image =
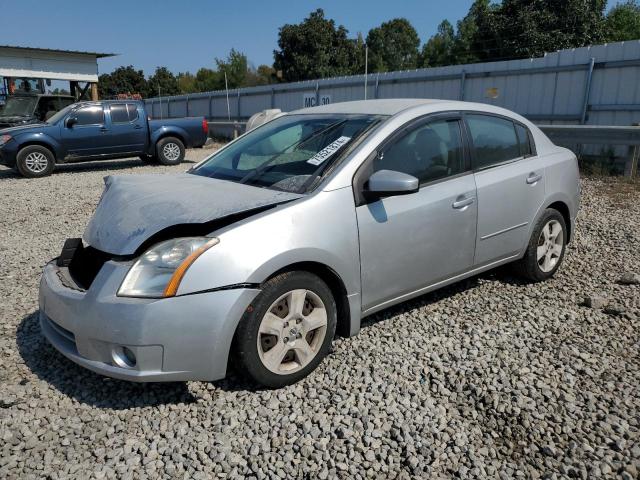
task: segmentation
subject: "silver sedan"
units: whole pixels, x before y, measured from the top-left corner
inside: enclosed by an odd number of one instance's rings
[[[262,386],[279,387],[296,382],[315,370],[326,354],[335,335],[357,335],[364,316],[511,261],[528,281],[544,281],[558,270],[573,232],[579,201],[579,178],[576,157],[568,150],[555,146],[537,127],[523,117],[498,107],[464,102],[402,99],[349,102],[296,111],[276,118],[233,141],[184,174],[107,177],[104,193],[82,239],[68,239],[59,256],[45,267],[40,288],[40,320],[44,336],[69,359],[104,375],[136,381],[214,380],[224,377],[231,366]]]

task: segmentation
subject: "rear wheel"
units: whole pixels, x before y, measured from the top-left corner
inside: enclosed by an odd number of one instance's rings
[[[37,178],[47,176],[53,172],[55,164],[55,159],[53,153],[45,147],[38,145],[31,145],[25,147],[18,152],[16,164],[18,170],[21,175],[28,178]]]
[[[307,272],[289,272],[277,276],[265,283],[261,292],[244,314],[235,336],[234,346],[239,365],[243,373],[258,384],[268,387],[276,388],[292,384],[307,376],[318,366],[327,353],[335,333],[337,318],[335,301],[329,288],[319,277]]]
[[[158,141],[156,148],[156,154],[159,162],[164,165],[176,165],[182,162],[185,156],[185,148],[183,143],[178,138],[172,137],[165,137]]]
[[[524,256],[516,265],[520,274],[527,279],[534,282],[544,281],[554,275],[562,263],[566,247],[567,237],[567,228],[562,214],[554,209],[546,209],[534,229]]]

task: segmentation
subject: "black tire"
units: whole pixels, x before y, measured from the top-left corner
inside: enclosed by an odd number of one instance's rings
[[[139,157],[141,161],[145,164],[150,165],[157,164],[158,160],[156,156],[154,155],[140,155]]]
[[[246,310],[237,328],[232,347],[237,366],[242,374],[257,384],[270,388],[278,388],[295,383],[308,375],[318,366],[329,351],[335,333],[337,321],[337,312],[335,300],[328,286],[316,275],[301,270],[277,275],[263,284],[261,292]],[[277,347],[287,352],[282,360],[278,363],[279,367],[293,368],[292,373],[276,373],[266,366],[261,357],[270,351],[259,350],[258,343],[259,335],[262,342],[273,341],[259,332],[262,319],[276,301],[290,292],[302,289],[307,290],[303,301],[307,309],[315,295],[321,300],[325,310],[327,323],[324,337],[320,336],[322,328],[312,331],[320,333],[316,340],[313,336],[317,333],[308,333],[303,337],[296,337],[287,323],[286,316],[282,318],[283,325],[282,332],[285,340],[278,336],[272,349]],[[288,347],[285,343],[286,335],[293,335],[293,345],[303,340],[307,346],[315,342],[315,355],[305,366],[297,359],[295,346]],[[286,361],[289,356],[292,360]]]
[[[517,273],[526,279],[532,282],[540,282],[546,280],[554,275],[562,263],[566,249],[568,232],[564,218],[561,213],[554,209],[549,208],[545,210],[543,214],[534,227],[527,249],[522,259],[515,263]],[[554,226],[551,231],[555,236],[557,226],[561,227],[562,239],[555,244],[562,247],[559,255],[553,253],[553,244],[550,246],[545,243],[541,234],[546,225]],[[542,248],[546,247],[552,261],[548,263],[546,268],[551,268],[545,271],[545,258],[538,260],[538,247]]]
[[[17,154],[16,165],[18,172],[23,176],[27,178],[38,178],[48,176],[53,172],[55,165],[55,158],[52,152],[45,147],[38,145],[30,145],[21,149]],[[46,162],[44,166],[41,162]]]
[[[181,163],[185,157],[185,147],[180,139],[173,137],[167,137],[160,139],[156,145],[156,156],[160,164],[165,165],[176,165]],[[171,156],[170,154],[171,150],[175,151],[177,156]]]

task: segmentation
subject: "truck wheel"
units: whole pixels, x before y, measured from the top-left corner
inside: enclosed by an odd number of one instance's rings
[[[185,148],[183,143],[178,139],[174,137],[165,137],[158,141],[156,147],[157,157],[159,162],[164,165],[176,165],[182,162],[185,156]]]
[[[39,145],[31,145],[23,148],[18,152],[16,165],[18,170],[21,175],[27,178],[37,178],[47,176],[53,172],[55,164],[55,159],[53,153],[48,149]]]
[[[296,271],[278,275],[263,284],[261,292],[246,310],[237,329],[232,349],[232,353],[242,373],[258,384],[271,388],[277,388],[297,382],[313,371],[327,354],[335,333],[337,321],[337,311],[335,301],[330,289],[320,278],[308,272]]]

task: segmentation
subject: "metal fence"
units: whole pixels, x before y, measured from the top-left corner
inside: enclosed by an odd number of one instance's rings
[[[255,113],[272,107],[289,111],[316,104],[331,103],[369,98],[427,98],[454,99],[492,104],[515,111],[535,122],[552,125],[561,124],[629,126],[640,121],[640,40],[556,51],[539,58],[452,66],[368,75],[366,82],[364,75],[229,90],[229,104],[225,91],[218,91],[145,100],[152,117],[204,116],[211,120],[245,120]],[[613,145],[608,154],[625,158],[627,150]],[[584,152],[595,154],[604,151],[605,146],[589,146]]]
[[[609,125],[628,125],[640,121],[640,40],[564,50],[547,54],[541,58],[461,65],[406,71],[372,74],[367,77],[367,98],[429,98],[456,99],[481,102],[501,106],[517,112],[536,122],[552,122]],[[229,111],[232,119],[246,119],[256,112],[271,108],[291,111],[312,104],[363,99],[365,95],[365,82],[364,75],[229,90]],[[147,106],[153,117],[205,116],[210,119],[227,119],[227,103],[225,90],[178,96],[146,99]]]

